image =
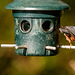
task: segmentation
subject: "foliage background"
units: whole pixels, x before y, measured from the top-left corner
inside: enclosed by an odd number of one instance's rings
[[[23,56],[15,55],[14,50],[14,48],[0,48],[0,75],[75,75],[75,50],[61,49],[60,50],[58,55],[49,57],[27,57]],[[5,6],[12,1],[14,0],[0,0],[0,44],[5,43],[3,44],[8,43],[14,43],[14,18],[12,16],[12,11],[10,10],[5,9]],[[71,10],[65,11],[65,15],[64,13],[63,16],[61,18],[61,26],[70,25],[70,26],[74,26],[75,24],[75,0],[61,0],[63,1],[70,5],[71,6]],[[59,41],[60,45],[65,44],[70,44],[64,39],[66,38],[62,35],[64,34],[60,34]],[[75,45],[74,42],[73,45]]]

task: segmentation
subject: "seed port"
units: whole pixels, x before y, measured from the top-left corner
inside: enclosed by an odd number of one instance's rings
[[[23,20],[20,25],[20,30],[24,33],[28,33],[29,32],[31,28],[30,24],[27,20]]]
[[[47,32],[48,30],[49,32],[50,28],[51,22],[49,21],[45,21],[42,25],[43,30]]]
[[[54,23],[52,21],[48,20],[44,22],[41,27],[43,31],[47,33],[51,33],[53,31],[54,27]]]

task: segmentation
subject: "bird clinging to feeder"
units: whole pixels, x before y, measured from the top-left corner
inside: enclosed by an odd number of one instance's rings
[[[70,43],[70,48],[72,46],[72,42],[75,42],[75,26],[66,26],[58,29],[61,31],[59,32],[64,33],[64,37],[65,36],[67,41]]]

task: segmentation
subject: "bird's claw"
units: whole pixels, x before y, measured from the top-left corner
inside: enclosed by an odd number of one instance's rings
[[[72,45],[73,44],[70,44],[70,50]]]

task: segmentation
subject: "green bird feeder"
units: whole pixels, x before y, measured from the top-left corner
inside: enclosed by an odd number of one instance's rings
[[[6,9],[11,9],[13,11],[13,15],[15,23],[15,45],[13,45],[15,48],[15,53],[19,55],[28,56],[50,56],[58,54],[58,47],[57,49],[58,41],[59,31],[60,23],[60,19],[62,11],[62,10],[66,10],[69,9],[69,5],[68,5],[60,0],[16,0],[6,6]]]

